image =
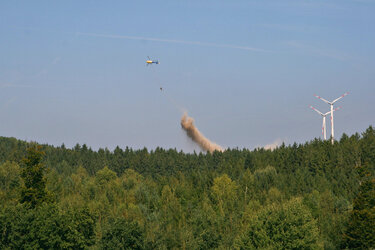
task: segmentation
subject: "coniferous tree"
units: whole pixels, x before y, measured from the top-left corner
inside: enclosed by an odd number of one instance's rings
[[[346,247],[353,249],[370,249],[375,248],[375,177],[364,167],[362,166],[357,169],[362,180],[359,188],[359,192],[354,200],[353,205],[353,209],[350,215],[349,225],[348,226],[347,231],[344,235],[345,243]]]
[[[22,160],[22,165],[21,176],[24,181],[24,185],[21,190],[21,195],[20,202],[27,205],[28,207],[33,208],[49,200],[50,197],[46,189],[46,180],[44,175],[46,170],[46,168],[42,161],[43,156],[45,155],[43,151],[41,151],[41,146],[33,146],[28,148],[27,152],[27,156]]]

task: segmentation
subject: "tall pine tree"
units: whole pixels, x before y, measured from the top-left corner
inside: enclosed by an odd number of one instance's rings
[[[366,167],[361,166],[357,168],[361,179],[359,191],[353,203],[353,209],[351,213],[348,227],[346,233],[344,234],[345,246],[351,249],[371,249],[375,248],[375,179],[373,175],[368,171]]]
[[[20,202],[26,205],[31,208],[34,208],[40,204],[49,200],[49,196],[46,190],[46,181],[44,175],[46,168],[42,162],[42,159],[44,155],[44,151],[41,151],[41,146],[31,146],[27,151],[27,155],[22,161],[22,165],[21,176],[24,181],[24,185],[21,190]]]

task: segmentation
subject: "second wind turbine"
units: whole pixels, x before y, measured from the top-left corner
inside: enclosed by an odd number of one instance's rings
[[[339,107],[335,109],[332,111],[331,111],[324,113],[324,114],[315,108],[311,106],[309,107],[311,108],[323,117],[322,132],[322,134],[325,141],[326,139],[326,116],[332,112],[335,111],[339,110],[342,107]]]

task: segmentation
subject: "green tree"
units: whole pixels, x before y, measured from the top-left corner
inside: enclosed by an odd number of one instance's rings
[[[110,221],[107,226],[104,230],[103,235],[100,242],[101,249],[144,249],[144,234],[138,223],[125,220],[123,217],[118,219]]]
[[[159,244],[164,246],[169,249],[174,248],[181,248],[183,244],[183,241],[181,233],[181,228],[183,225],[185,220],[180,202],[176,196],[174,191],[166,184],[161,191],[160,204],[159,203],[160,210],[160,230],[157,234]]]
[[[219,212],[221,215],[232,212],[235,208],[235,206],[237,198],[237,191],[238,187],[235,181],[233,181],[229,178],[227,174],[223,174],[223,175],[215,178],[213,184],[211,188],[211,193],[216,204],[217,204]]]
[[[0,164],[0,200],[5,201],[7,201],[18,202],[19,194],[19,187],[21,186],[20,169],[20,168],[16,163],[7,161],[6,163]]]
[[[215,178],[213,184],[211,188],[211,192],[217,212],[216,230],[221,234],[222,239],[221,243],[223,248],[229,248],[232,244],[238,223],[236,223],[237,215],[236,211],[238,202],[238,198],[237,194],[238,186],[235,181],[232,181],[226,173],[220,176]]]
[[[277,172],[275,168],[271,166],[267,166],[266,168],[262,169],[257,169],[254,173],[256,189],[259,190],[267,190],[273,186],[275,185],[277,178]]]
[[[117,178],[116,172],[110,170],[107,166],[97,172],[96,175],[96,182],[100,185],[104,185],[113,180]]]
[[[361,178],[361,182],[358,194],[353,203],[353,210],[351,211],[349,223],[346,233],[344,235],[345,245],[351,249],[370,249],[375,248],[375,177],[364,167],[362,166],[357,169]]]
[[[0,212],[0,249],[84,249],[94,244],[94,228],[95,222],[92,215],[85,209],[75,209],[62,213],[55,204],[42,204],[34,209],[29,209],[23,206],[9,207]]]
[[[36,146],[32,146],[27,149],[27,155],[22,161],[22,165],[21,176],[24,181],[24,185],[21,190],[21,195],[20,202],[26,204],[28,207],[33,208],[51,199],[46,189],[46,180],[44,175],[46,170],[46,168],[42,161],[43,156],[45,155],[43,151],[41,151],[41,146],[37,145]]]
[[[235,240],[235,247],[238,249],[313,249],[322,248],[319,243],[319,231],[316,223],[307,207],[303,205],[301,198],[294,198],[280,206],[274,204],[262,210],[250,218],[249,226],[245,234]]]

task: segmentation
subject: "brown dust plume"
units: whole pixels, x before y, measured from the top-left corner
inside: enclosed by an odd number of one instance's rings
[[[195,127],[194,123],[194,119],[188,116],[186,112],[182,116],[181,120],[181,124],[182,128],[186,131],[187,135],[195,142],[197,143],[202,150],[208,151],[212,153],[216,150],[221,152],[224,151],[222,147],[217,144],[212,142],[208,139]]]

